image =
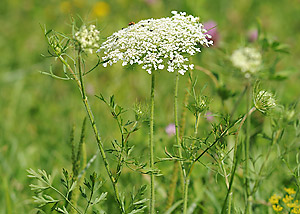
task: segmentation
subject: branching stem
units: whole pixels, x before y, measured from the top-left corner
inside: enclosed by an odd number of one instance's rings
[[[71,73],[80,91],[82,96],[82,100],[84,105],[91,124],[96,140],[101,156],[105,166],[105,168],[113,186],[114,191],[116,200],[118,204],[120,210],[122,211],[121,201],[119,195],[119,193],[116,181],[111,171],[105,152],[103,146],[95,120],[90,106],[86,94],[84,86],[83,75],[81,69],[81,61],[80,52],[78,52],[78,77],[75,73],[69,64],[65,61],[63,57],[61,56],[58,57],[60,60],[67,68]]]

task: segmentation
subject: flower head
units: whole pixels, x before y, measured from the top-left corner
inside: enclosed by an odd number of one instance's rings
[[[212,122],[214,121],[214,116],[212,112],[208,111],[205,116],[206,116],[207,121]]]
[[[183,74],[190,69],[193,69],[193,64],[190,64],[187,55],[194,55],[200,51],[201,53],[200,46],[208,46],[213,44],[213,41],[208,41],[208,39],[212,37],[208,34],[204,34],[207,32],[199,22],[199,18],[188,15],[185,14],[187,13],[172,11],[173,16],[164,18],[143,20],[135,24],[131,23],[128,27],[118,31],[112,35],[103,43],[98,51],[104,50],[104,56],[102,59],[107,62],[103,64],[104,66],[111,65],[120,60],[123,61],[123,66],[130,64],[139,64],[150,74],[155,70],[160,70],[164,69],[166,64],[168,72],[177,71],[182,74]]]
[[[272,205],[273,210],[279,212],[283,210],[283,207],[277,204],[278,205]]]
[[[288,193],[289,195],[296,194],[296,191],[292,188],[284,188],[284,191]]]
[[[174,123],[172,123],[168,125],[165,129],[165,132],[169,135],[167,136],[172,136],[176,134],[176,128]]]
[[[257,29],[253,29],[249,31],[247,37],[248,35],[248,40],[251,42],[255,42],[258,38],[258,30]]]
[[[85,51],[92,53],[93,51],[93,49],[99,48],[99,47],[98,43],[100,38],[99,36],[100,32],[99,31],[94,28],[96,28],[95,25],[91,25],[87,28],[84,24],[77,33],[76,31],[74,38],[78,43],[80,48]]]
[[[234,51],[231,57],[231,60],[234,66],[241,70],[244,74],[245,72],[245,77],[248,78],[259,70],[261,63],[261,55],[255,48],[245,47],[246,48],[241,48],[239,49]]]
[[[256,109],[257,109],[263,113],[267,113],[270,110],[276,106],[276,101],[273,94],[267,91],[263,90],[262,90],[258,92],[254,98],[254,102]]]
[[[215,47],[218,46],[220,38],[219,32],[217,27],[217,23],[215,21],[211,20],[203,23],[204,27],[207,31],[207,33],[211,35],[211,38],[207,40],[212,40],[214,44]]]
[[[286,204],[290,202],[294,199],[293,197],[289,195],[285,195],[285,197],[281,200]]]
[[[279,196],[275,194],[271,196],[269,200],[272,205],[274,204],[278,204],[280,199],[281,199],[281,196]]]

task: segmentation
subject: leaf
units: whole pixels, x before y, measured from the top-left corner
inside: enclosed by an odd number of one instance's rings
[[[80,185],[79,189],[81,193],[81,196],[86,199],[87,197],[86,192],[85,194],[85,189],[83,189]]]
[[[69,214],[69,213],[63,205],[63,209],[59,208],[56,209],[57,212],[65,214]]]
[[[67,191],[70,192],[75,189],[75,188],[77,185],[77,181],[73,182],[69,190]]]
[[[184,202],[182,201],[184,200],[180,200],[178,201],[171,206],[164,214],[172,214],[175,209]]]
[[[143,199],[133,203],[133,205],[138,205],[144,203],[148,201],[148,199],[144,198],[146,199]]]
[[[107,192],[103,193],[98,197],[96,198],[95,199],[92,203],[93,204],[97,204],[102,201],[106,200]]]
[[[133,214],[138,213],[143,211],[147,206],[144,206],[138,209],[136,209],[132,211],[129,213],[127,214]]]

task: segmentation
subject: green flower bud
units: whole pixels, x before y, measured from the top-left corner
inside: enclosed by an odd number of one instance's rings
[[[257,110],[258,110],[263,113],[267,113],[269,110],[273,109],[276,105],[276,101],[273,94],[270,92],[263,90],[261,90],[255,95],[254,100],[254,104]]]

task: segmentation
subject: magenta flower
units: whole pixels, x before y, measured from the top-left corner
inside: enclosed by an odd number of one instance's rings
[[[248,40],[251,42],[255,42],[258,38],[258,30],[257,29],[253,29],[249,31],[248,34]]]
[[[165,132],[169,135],[167,136],[172,136],[176,134],[176,131],[175,124],[172,123],[168,125],[165,129]]]
[[[212,122],[214,119],[213,113],[209,111],[206,113],[206,117],[207,121]]]
[[[220,39],[220,37],[217,27],[217,23],[215,21],[211,20],[203,23],[204,27],[208,32],[206,32],[212,36],[213,37],[209,40],[212,40],[214,44],[215,47],[217,47],[219,43]]]

